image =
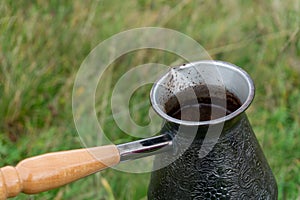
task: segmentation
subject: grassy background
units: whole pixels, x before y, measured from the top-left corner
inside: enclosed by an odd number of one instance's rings
[[[147,26],[157,26],[175,29],[196,39],[210,54],[215,59],[227,61],[243,67],[253,77],[257,90],[255,100],[247,113],[255,132],[276,177],[279,190],[279,199],[300,199],[300,39],[300,2],[296,0],[277,1],[245,1],[241,0],[215,1],[198,1],[186,0],[169,2],[165,0],[114,1],[100,0],[96,1],[60,0],[43,1],[39,0],[25,1],[4,0],[0,2],[0,160],[0,165],[14,165],[23,158],[52,151],[78,148],[82,147],[73,122],[71,103],[72,86],[81,63],[91,50],[100,42],[117,33],[131,28]],[[22,194],[14,199],[146,199],[149,174],[134,174],[124,173],[109,169],[58,189],[31,196]],[[174,56],[151,50],[127,54],[115,63],[122,67],[112,67],[107,72],[104,88],[108,91],[97,100],[98,115],[109,115],[109,90],[123,71],[142,63],[153,62],[169,64],[174,62]],[[113,121],[107,121],[105,129],[115,134],[111,137],[118,142],[129,140],[115,127]],[[137,91],[132,101],[147,103],[147,94],[150,87],[146,87]],[[134,117],[140,123],[148,122],[144,117],[147,109],[145,105]]]

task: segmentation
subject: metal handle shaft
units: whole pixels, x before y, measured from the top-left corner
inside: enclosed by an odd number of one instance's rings
[[[144,139],[123,144],[116,145],[120,153],[120,161],[122,161],[131,160],[148,156],[168,151],[173,148],[172,147],[172,136],[169,134],[165,134],[157,136],[150,138]]]

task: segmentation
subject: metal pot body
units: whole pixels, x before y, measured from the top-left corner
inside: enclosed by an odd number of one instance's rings
[[[272,200],[277,199],[277,187],[275,179],[251,127],[246,115],[242,114],[237,122],[233,123],[227,129],[223,131],[213,149],[204,157],[199,156],[204,139],[201,132],[205,132],[205,128],[200,131],[190,146],[179,158],[169,165],[152,173],[148,193],[148,200],[159,200],[176,199],[180,200],[197,199],[257,199],[265,200],[268,199]],[[168,158],[157,156],[153,165],[168,162]],[[167,123],[164,129],[176,132],[176,126]],[[184,137],[177,140],[185,141]],[[169,156],[172,157],[172,151]]]

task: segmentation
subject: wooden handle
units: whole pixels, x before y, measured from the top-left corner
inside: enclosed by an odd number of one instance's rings
[[[66,184],[116,164],[119,163],[120,159],[119,151],[115,145],[110,145],[106,146],[66,151],[50,153],[26,159],[22,161],[15,167],[7,166],[0,169],[0,199],[4,199],[15,196],[22,192],[29,194],[37,193],[59,187]]]

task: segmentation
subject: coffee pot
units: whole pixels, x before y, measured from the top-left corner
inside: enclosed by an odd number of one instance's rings
[[[165,120],[159,135],[153,137],[118,145],[111,145],[50,153],[25,159],[15,166],[7,166],[0,169],[0,200],[15,196],[22,192],[29,194],[33,194],[59,187],[66,184],[122,162],[153,155],[155,156],[148,193],[148,199],[268,199],[277,199],[277,187],[275,179],[247,118],[245,112],[254,98],[254,85],[249,75],[242,69],[232,64],[220,61],[207,60],[189,63],[181,66],[172,68],[153,85],[150,96],[152,106],[158,115]]]

